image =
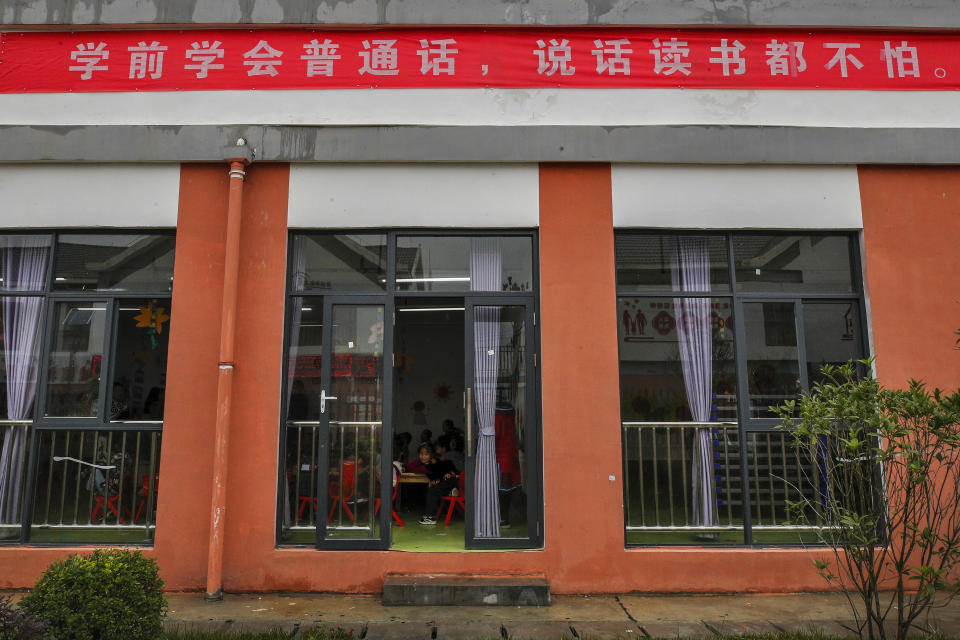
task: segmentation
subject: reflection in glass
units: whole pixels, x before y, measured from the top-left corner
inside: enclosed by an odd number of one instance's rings
[[[329,414],[328,452],[329,456],[329,474],[326,484],[328,506],[326,534],[328,538],[347,539],[367,539],[380,537],[379,518],[375,513],[375,503],[380,491],[380,454],[382,442],[383,352],[384,308],[380,305],[343,305],[333,306],[330,389],[321,403],[321,411]]]
[[[159,475],[160,431],[38,431],[38,459],[30,539],[34,542],[143,542],[152,540],[159,483]]]
[[[386,289],[386,265],[387,245],[386,236],[382,234],[313,234],[295,236],[292,246],[292,288],[296,291],[308,290],[377,291]]]
[[[677,255],[678,241],[696,238],[702,241],[709,277],[709,287],[701,290],[725,291],[729,290],[729,272],[727,239],[723,236],[685,235],[644,235],[618,234],[615,238],[616,270],[616,283],[618,291],[625,292],[691,290],[680,286],[673,269],[682,262]]]
[[[848,301],[836,302],[803,302],[803,320],[807,368],[810,387],[822,380],[821,368],[827,364],[838,365],[859,358],[862,352],[860,336],[860,325],[856,303]]]
[[[533,264],[531,239],[527,237],[504,237],[420,236],[398,236],[397,241],[397,290],[402,291],[533,291]],[[501,263],[501,270],[497,289],[479,286],[480,278],[471,274],[471,257],[481,244],[488,244],[491,238],[497,241]]]
[[[323,334],[323,299],[319,297],[294,297],[289,299],[290,333],[286,391],[287,420],[282,458],[285,462],[284,475],[281,481],[281,541],[287,543],[315,544],[316,510],[317,501],[319,452],[319,399],[322,386]]]
[[[743,304],[744,313],[750,409],[751,418],[773,418],[777,416],[769,409],[797,397],[800,381],[794,302],[758,302]]]
[[[58,236],[55,259],[55,276],[53,286],[54,290],[89,291],[143,291],[167,293],[172,290],[175,242],[175,235],[79,235],[63,234]]]
[[[55,306],[53,336],[48,365],[46,400],[46,415],[60,417],[94,417],[98,415],[99,391],[107,304],[103,302],[59,302]]]
[[[624,450],[627,535],[629,544],[734,544],[742,542],[742,496],[739,461],[740,449],[736,426],[721,423],[737,421],[732,304],[728,298],[671,298],[619,297],[617,309]],[[684,529],[698,526],[697,533]]]
[[[850,254],[850,240],[848,236],[803,236],[735,234],[733,242],[736,275],[738,289],[742,291],[787,292],[853,292]]]
[[[620,363],[621,412],[623,421],[662,422],[680,422],[693,420],[684,380],[677,320],[679,298],[620,297],[617,301],[617,313]],[[734,360],[734,333],[732,327],[732,302],[726,298],[709,298],[708,302],[712,336],[712,407],[708,421],[736,421],[736,378]]]
[[[287,419],[292,421],[319,420],[319,400],[321,388],[321,372],[323,357],[322,337],[323,333],[323,299],[318,297],[295,297],[290,299],[290,314],[291,318],[287,389]]]
[[[165,385],[170,323],[170,298],[148,299],[120,299],[115,333],[115,357],[111,383],[109,420],[162,420],[164,411]]]

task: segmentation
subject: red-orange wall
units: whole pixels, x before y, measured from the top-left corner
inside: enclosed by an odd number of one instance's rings
[[[611,187],[609,165],[543,165],[540,170],[540,327],[545,536],[544,550],[472,553],[341,552],[275,547],[277,457],[281,392],[288,166],[255,164],[248,168],[244,199],[233,418],[230,438],[223,581],[226,591],[286,590],[378,592],[388,572],[543,573],[556,593],[646,591],[669,592],[818,590],[826,586],[812,568],[812,553],[798,549],[624,548]],[[183,166],[176,270],[155,556],[171,589],[199,590],[205,586],[207,544],[227,189],[227,166]],[[960,385],[960,352],[953,350],[952,331],[959,325],[957,240],[960,222],[954,203],[960,201],[960,171],[953,169],[865,169],[861,170],[867,278],[880,377],[894,385],[913,374],[947,387]],[[50,560],[72,550],[0,548],[0,586],[27,586]]]
[[[929,385],[949,389],[960,388],[960,351],[954,349],[960,324],[960,168],[894,167],[860,167],[859,176],[864,227],[865,266],[878,379],[888,386],[903,386],[910,377],[926,380]]]

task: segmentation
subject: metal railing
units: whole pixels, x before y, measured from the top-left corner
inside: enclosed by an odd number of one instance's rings
[[[669,423],[623,422],[622,426],[625,478],[626,530],[699,530],[738,529],[742,527],[742,487],[740,471],[740,448],[737,424],[728,422]],[[696,525],[693,484],[697,481],[693,472],[694,438],[703,428],[710,431],[714,465],[711,472],[716,493],[715,523],[711,525]]]
[[[746,433],[752,529],[816,529],[824,523],[804,524],[793,522],[796,514],[791,513],[790,505],[805,500],[814,502],[826,496],[826,479],[825,456],[813,457],[807,451],[793,446],[791,433],[782,431],[761,431]]]
[[[743,443],[736,422],[668,423],[624,422],[622,426],[624,448],[626,531],[719,531],[743,528],[745,492],[749,494],[751,527],[755,530],[815,529],[823,523],[797,523],[790,507],[802,499],[817,500],[826,492],[824,460],[794,447],[789,433],[781,431],[751,431],[744,434]],[[715,519],[712,524],[699,524],[695,512],[701,507],[694,503],[694,484],[701,485],[701,478],[695,478],[693,460],[696,436],[708,429],[710,446],[712,496]],[[748,487],[744,488],[742,468],[745,463]]]
[[[161,432],[157,431],[61,431],[43,430],[37,432],[39,452],[31,527],[45,529],[70,528],[101,529],[151,529],[155,526]]]
[[[373,507],[378,494],[378,466],[380,458],[382,421],[329,421],[328,476],[322,483],[319,474],[321,444],[320,423],[312,421],[292,421],[287,423],[285,458],[287,462],[284,524],[289,530],[304,530],[316,528],[317,523],[318,491],[326,491],[328,513],[326,526],[328,533],[341,537],[375,537],[378,533],[378,520]]]

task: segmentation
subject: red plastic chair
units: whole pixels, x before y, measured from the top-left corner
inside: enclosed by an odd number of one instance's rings
[[[94,509],[91,516],[91,523],[96,523],[101,511],[106,503],[106,508],[115,515],[119,524],[125,524],[123,520],[118,512],[117,505],[119,494],[106,497],[102,495],[94,496]]]
[[[393,492],[392,496],[391,509],[393,519],[397,522],[400,527],[405,527],[404,523],[398,515],[395,510],[393,510],[392,506],[396,499],[398,491],[398,483],[394,483],[393,488]],[[375,499],[375,516],[379,512],[381,501],[379,497]]]
[[[449,526],[453,513],[455,508],[459,508],[461,512],[465,514],[465,472],[461,472],[458,477],[458,495],[454,496],[446,496],[441,498],[441,505],[437,512],[437,519],[444,508],[444,503],[449,504],[444,524],[445,526]]]
[[[342,462],[340,481],[331,481],[328,486],[328,495],[331,501],[331,507],[328,516],[328,521],[332,518],[342,497],[342,507],[352,522],[355,522],[355,516],[347,503],[354,497],[355,489],[355,479],[358,471],[356,463],[352,460]],[[316,508],[316,501],[314,505]]]
[[[141,488],[143,493],[143,497],[139,505],[133,521],[135,524],[139,519],[148,500],[150,489],[150,474],[143,474],[142,479],[142,484]],[[157,473],[153,477],[154,504],[155,506],[158,489],[159,479]]]

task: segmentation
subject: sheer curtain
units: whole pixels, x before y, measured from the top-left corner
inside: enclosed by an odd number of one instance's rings
[[[38,296],[4,296],[2,304],[7,405],[6,419],[18,421],[31,419],[37,388],[37,371],[43,298]],[[42,291],[46,279],[49,251],[46,237],[5,237],[2,247],[3,289],[11,291]],[[18,524],[20,520],[20,507],[28,430],[27,425],[15,425],[2,430],[3,436],[0,448],[0,524]]]
[[[686,394],[693,422],[709,422],[712,403],[712,348],[711,301],[709,297],[674,298],[674,303],[681,363]],[[713,469],[713,441],[710,427],[696,428],[693,445],[692,478],[693,517],[695,525],[712,526],[716,524],[716,496]],[[710,258],[707,238],[680,237],[675,240],[671,262],[673,291],[709,293],[710,289]]]
[[[474,310],[474,379],[476,415],[479,436],[477,446],[475,475],[476,507],[475,517],[476,537],[500,537],[500,512],[498,494],[499,485],[496,458],[495,417],[496,393],[500,340],[500,308],[495,306],[476,306]],[[472,238],[470,273],[472,291],[500,291],[502,279],[502,257],[498,238]]]

